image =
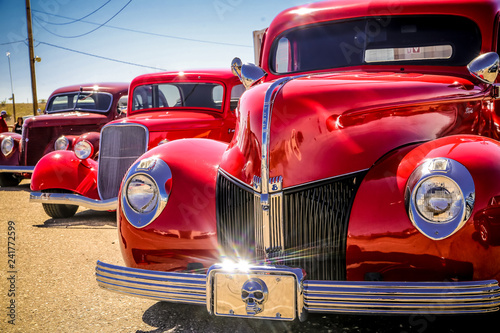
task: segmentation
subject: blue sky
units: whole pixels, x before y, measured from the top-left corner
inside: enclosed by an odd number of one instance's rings
[[[109,81],[129,81],[138,75],[165,70],[183,70],[197,68],[229,68],[231,60],[237,55],[245,62],[254,62],[252,31],[265,28],[279,12],[292,6],[314,2],[305,0],[90,0],[83,1],[59,0],[31,0],[35,54],[42,59],[36,66],[37,90],[38,99],[47,99],[52,91],[63,86],[74,84]],[[31,102],[31,89],[27,40],[25,0],[0,0],[0,101],[7,100],[11,95],[8,59],[5,52],[10,52],[12,79],[16,102]],[[120,63],[102,58],[116,59]]]

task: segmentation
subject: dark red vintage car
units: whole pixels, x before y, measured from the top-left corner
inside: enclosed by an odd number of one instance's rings
[[[63,87],[54,91],[49,98],[43,115],[32,117],[25,120],[23,127],[22,135],[9,132],[0,134],[0,187],[15,186],[23,179],[31,175],[37,162],[46,154],[55,150],[72,150],[77,137],[85,133],[99,131],[107,123],[123,115],[126,110],[126,105],[129,83],[95,83]]]
[[[55,218],[72,217],[80,206],[98,210],[115,210],[117,206],[117,198],[119,187],[125,173],[135,160],[149,149],[181,138],[207,138],[223,142],[229,142],[233,136],[236,118],[234,112],[244,88],[240,81],[228,70],[206,70],[202,71],[170,72],[141,75],[133,80],[130,85],[127,117],[107,124],[100,133],[87,133],[76,139],[74,151],[58,151],[44,156],[37,164],[32,176],[30,201],[42,203],[45,211],[50,216]],[[89,137],[98,138],[99,147]],[[94,158],[97,147],[99,150],[98,159]]]
[[[234,60],[232,68],[249,89],[240,98],[235,136],[229,144],[211,140],[181,140],[154,148],[134,162],[124,178],[119,197],[118,223],[120,244],[126,268],[99,262],[95,271],[99,285],[110,290],[165,301],[206,305],[208,312],[220,316],[291,320],[316,312],[404,314],[419,313],[454,314],[498,311],[500,304],[500,246],[485,246],[478,240],[473,216],[488,207],[490,198],[500,195],[499,89],[498,83],[500,0],[446,0],[371,1],[339,0],[296,7],[278,14],[265,33],[260,63],[263,69]]]

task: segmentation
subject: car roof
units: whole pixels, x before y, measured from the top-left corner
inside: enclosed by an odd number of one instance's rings
[[[50,96],[63,93],[79,91],[81,87],[82,91],[88,91],[93,90],[98,86],[98,91],[105,92],[113,94],[118,93],[125,91],[128,91],[129,83],[123,82],[97,82],[91,83],[78,84],[61,87],[55,90]]]
[[[228,69],[213,69],[195,70],[177,71],[173,71],[140,75],[132,80],[131,85],[132,86],[143,84],[160,82],[171,81],[221,81],[230,85],[240,84],[238,77],[233,74],[230,69],[230,63],[228,63]]]
[[[310,24],[367,17],[393,15],[455,15],[469,18],[475,22],[481,30],[482,38],[482,52],[492,51],[492,43],[495,31],[495,20],[500,8],[500,0],[423,0],[401,0],[397,1],[379,0],[360,1],[356,0],[334,0],[332,1],[317,2],[290,8],[278,14],[267,29],[265,38],[269,41],[264,44],[264,49],[262,53],[263,59],[267,59],[272,45],[270,38],[280,34],[289,29]],[[267,66],[264,61],[263,66]]]

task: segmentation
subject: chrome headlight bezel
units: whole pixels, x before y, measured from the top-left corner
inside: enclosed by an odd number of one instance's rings
[[[62,150],[67,150],[67,149],[69,146],[69,141],[65,136],[61,136],[55,141],[54,145],[54,149],[55,151]]]
[[[413,225],[424,235],[434,240],[444,239],[452,235],[462,228],[472,214],[475,200],[475,186],[471,175],[465,166],[454,160],[447,158],[434,158],[426,161],[414,170],[407,183],[405,194],[405,201],[408,215]],[[432,206],[425,196],[437,198],[437,203],[443,206],[443,200],[447,204],[447,208],[439,207],[432,213]],[[437,188],[437,192],[427,191]],[[426,207],[431,209],[425,211]]]
[[[93,146],[90,142],[86,140],[83,140],[76,143],[73,149],[74,152],[76,157],[82,160],[86,159],[91,156],[93,155],[94,150]]]
[[[8,156],[9,155],[13,152],[14,148],[14,139],[10,136],[5,136],[2,141],[1,146],[1,151],[4,156]]]
[[[130,224],[137,228],[144,228],[155,220],[165,208],[167,204],[171,189],[167,184],[171,185],[172,174],[168,165],[162,160],[155,157],[151,157],[135,162],[129,170],[124,180],[121,192],[121,208],[126,218]],[[147,206],[151,209],[144,210],[138,209],[129,197],[129,187],[134,181],[139,179],[139,177],[147,177],[143,179],[150,181],[152,186],[154,186],[153,204]]]

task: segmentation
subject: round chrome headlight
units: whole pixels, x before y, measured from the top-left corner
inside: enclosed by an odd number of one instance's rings
[[[124,179],[124,184],[121,194],[121,209],[129,223],[137,228],[143,228],[155,220],[166,207],[171,190],[172,180],[172,174],[168,165],[161,159],[154,157],[150,157],[136,162],[131,166]]]
[[[133,210],[139,213],[148,213],[152,211],[157,206],[159,199],[159,191],[158,187],[155,182],[152,178],[144,174],[136,174],[129,179],[125,188],[125,195],[128,203]]]
[[[5,156],[10,155],[8,154],[12,153],[14,146],[14,140],[12,137],[8,136],[6,136],[3,140],[1,144],[1,150],[4,155]]]
[[[472,177],[466,167],[456,161],[446,158],[436,158],[428,160],[417,168],[408,180],[405,198],[409,216],[413,224],[418,230],[431,239],[443,239],[450,236],[459,230],[471,216],[475,200],[475,189]]]
[[[451,178],[440,176],[435,176],[424,179],[417,187],[415,194],[415,202],[418,213],[424,218],[430,222],[437,223],[444,223],[454,219],[461,213],[461,209],[464,205],[464,198],[462,192],[457,184]]]
[[[69,145],[69,141],[65,136],[61,136],[55,141],[54,148],[56,151],[59,150],[65,150],[67,149]]]
[[[93,146],[87,141],[83,140],[75,144],[74,148],[74,152],[77,158],[82,159],[86,159],[93,154]]]

